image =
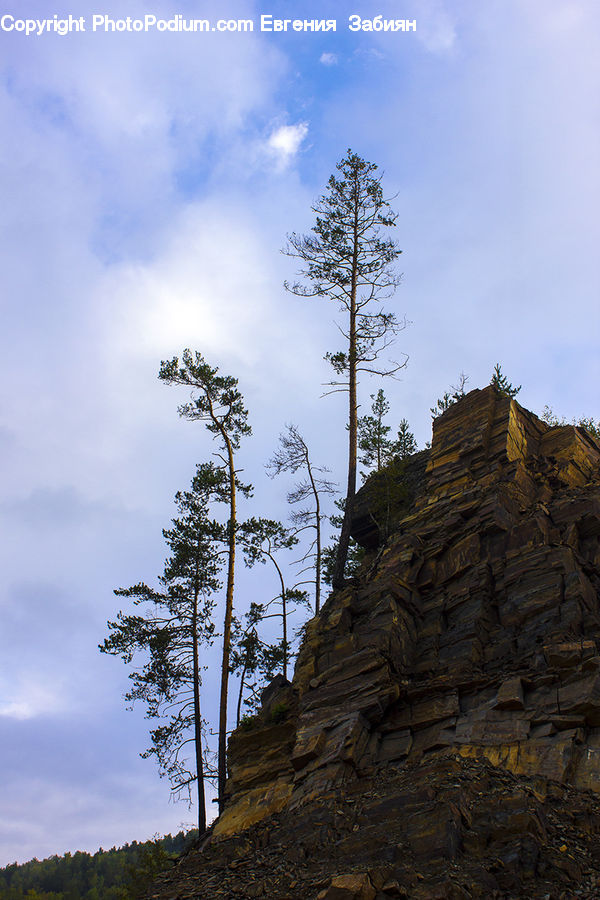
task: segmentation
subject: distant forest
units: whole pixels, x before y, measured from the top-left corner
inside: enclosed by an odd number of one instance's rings
[[[0,897],[4,900],[98,900],[132,900],[143,895],[145,888],[158,872],[167,869],[197,837],[198,833],[196,829],[141,843],[135,841],[120,848],[113,848],[107,851],[101,849],[93,855],[86,852],[67,853],[63,856],[53,856],[41,861],[35,860],[22,864],[14,863],[0,870]]]

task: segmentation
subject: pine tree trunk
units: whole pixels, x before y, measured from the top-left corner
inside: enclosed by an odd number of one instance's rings
[[[221,679],[218,751],[218,802],[219,814],[223,811],[225,800],[225,788],[227,777],[227,721],[228,687],[231,644],[231,629],[233,609],[236,529],[236,516],[235,471],[232,445],[225,431],[221,432],[227,448],[230,486],[230,510],[228,544],[228,569],[223,637],[223,645]]]
[[[315,614],[318,615],[320,608],[321,578],[321,557],[322,553],[321,542],[321,522],[319,493],[315,483],[309,459],[307,453],[306,461],[308,472],[315,501],[316,550],[315,573]]]
[[[247,662],[245,662],[242,671],[240,678],[240,684],[239,688],[237,705],[236,716],[236,726],[240,727],[239,726],[241,718],[241,708],[245,683],[245,679],[247,668]]]
[[[206,831],[206,811],[202,747],[202,732],[200,698],[200,682],[198,636],[198,611],[199,589],[198,585],[199,573],[199,562],[198,555],[196,555],[196,582],[194,594],[194,602],[192,618],[193,664],[193,690],[194,712],[194,740],[195,746],[198,816],[198,827],[200,836]]]
[[[357,398],[357,337],[356,333],[358,256],[358,219],[357,198],[355,200],[354,251],[353,255],[350,306],[348,370],[349,417],[348,421],[349,441],[348,464],[348,479],[343,522],[341,530],[332,581],[333,589],[341,589],[344,585],[344,576],[350,540],[350,532],[356,488],[357,458],[358,411]]]
[[[351,334],[350,349],[349,396],[349,456],[347,492],[344,513],[332,583],[335,589],[343,588],[345,582],[344,576],[350,541],[350,531],[353,513],[354,499],[356,490],[357,452],[357,395],[355,345],[355,328]]]
[[[278,566],[277,567],[280,577],[282,605],[282,634],[283,652],[282,675],[287,681],[288,654],[287,619],[287,599],[285,586],[281,572]]]
[[[315,512],[316,520],[316,564],[315,579],[316,583],[315,588],[315,614],[319,614],[320,608],[321,584],[321,561],[322,557],[321,536],[321,524],[320,505],[318,493],[316,491],[316,508]]]

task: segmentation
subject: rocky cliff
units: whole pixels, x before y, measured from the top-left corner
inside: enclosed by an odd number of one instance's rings
[[[328,599],[320,615],[309,623],[292,684],[276,682],[265,692],[262,710],[251,726],[233,733],[229,747],[228,803],[201,852],[193,854],[152,894],[156,897],[373,898],[396,897],[600,897],[600,446],[583,430],[574,426],[550,427],[490,386],[470,393],[435,421],[431,448],[369,481],[357,497],[353,535],[369,550],[360,578]]]

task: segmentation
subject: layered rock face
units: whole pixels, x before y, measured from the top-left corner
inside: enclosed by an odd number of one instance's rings
[[[328,857],[309,851],[324,864],[309,885],[306,865],[276,889],[264,874],[264,893],[251,893],[257,880],[250,873],[231,896],[358,898],[362,897],[539,896],[562,896],[575,896],[575,882],[585,873],[588,896],[595,896],[600,824],[595,797],[600,789],[600,447],[584,430],[571,426],[552,428],[491,387],[470,393],[434,422],[432,448],[368,482],[357,498],[354,535],[369,551],[357,582],[332,595],[318,617],[309,622],[292,684],[273,684],[251,729],[234,732],[230,744],[229,801],[215,826],[204,858],[222,862],[254,834],[267,833],[291,854],[306,844],[320,820],[328,820],[336,849]],[[586,824],[578,838],[581,860],[570,853],[555,812],[563,804]],[[514,856],[493,850],[499,840]],[[191,896],[206,896],[198,880]],[[546,800],[553,790],[552,815]],[[349,807],[362,812],[352,820]]]

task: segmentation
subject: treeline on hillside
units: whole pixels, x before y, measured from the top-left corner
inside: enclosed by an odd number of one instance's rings
[[[120,848],[113,848],[107,851],[101,849],[94,854],[79,851],[74,854],[67,853],[63,856],[53,856],[40,861],[36,859],[22,864],[14,863],[0,870],[0,897],[4,900],[108,900],[133,900],[142,894],[145,887],[159,871],[166,869],[194,840],[198,834],[196,829],[140,843],[135,841]]]

